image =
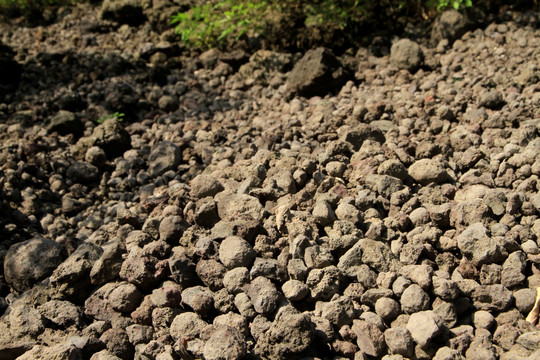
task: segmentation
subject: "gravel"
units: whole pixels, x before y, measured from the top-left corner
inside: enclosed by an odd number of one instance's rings
[[[0,23],[0,239],[0,358],[43,359],[278,359],[301,358],[334,359],[534,359],[540,353],[538,324],[533,323],[540,278],[540,110],[538,13],[506,13],[480,26],[454,10],[442,13],[432,26],[430,39],[403,34],[393,42],[379,38],[386,50],[352,49],[341,55],[323,47],[295,54],[264,49],[253,52],[210,50],[200,55],[187,55],[165,22],[183,6],[170,2],[122,0],[76,5],[50,24],[37,29]],[[125,114],[122,121],[109,117],[116,112]]]

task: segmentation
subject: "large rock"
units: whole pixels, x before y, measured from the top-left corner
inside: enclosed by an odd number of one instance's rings
[[[105,0],[102,5],[101,11],[100,15],[102,19],[111,20],[121,23],[132,25],[138,25],[147,20],[143,13],[143,0]]]
[[[376,325],[372,323],[367,321],[355,320],[351,329],[356,334],[357,338],[357,343],[359,347],[361,352],[370,356],[377,357],[381,356],[386,347],[384,335],[381,331]]]
[[[424,56],[422,50],[419,45],[415,42],[408,39],[401,39],[392,45],[390,55],[390,62],[396,67],[410,71],[415,71],[422,65]]]
[[[470,27],[470,23],[466,17],[466,16],[457,11],[452,9],[444,12],[435,20],[432,30],[431,39],[434,45],[437,45],[440,40],[447,39],[450,43],[461,37]]]
[[[208,360],[230,360],[241,359],[246,355],[247,351],[246,341],[244,335],[238,330],[229,326],[221,326],[215,331],[205,344],[203,352],[204,358]]]
[[[4,262],[4,275],[7,283],[17,291],[24,291],[28,289],[51,274],[63,260],[63,255],[62,246],[51,240],[40,237],[35,237],[31,239],[11,246],[6,254]]]
[[[217,203],[219,218],[226,220],[230,220],[243,216],[248,216],[258,221],[262,219],[263,213],[263,207],[257,198],[246,194],[231,194],[226,192],[218,193],[215,198]]]
[[[131,139],[129,134],[116,119],[109,119],[95,128],[91,136],[83,137],[76,143],[74,150],[74,155],[79,159],[83,159],[88,149],[94,146],[97,146],[103,149],[108,158],[110,159],[123,154],[127,150],[131,148]]]
[[[338,89],[349,79],[350,75],[347,70],[342,67],[340,62],[335,56],[330,49],[320,47],[308,51],[295,65],[288,78],[287,82],[288,94],[293,96],[298,95],[306,97],[321,96]]]

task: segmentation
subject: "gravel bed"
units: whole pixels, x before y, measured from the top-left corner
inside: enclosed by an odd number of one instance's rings
[[[60,20],[48,26],[33,28],[0,25],[0,260],[0,359],[178,360],[183,359],[356,359],[515,360],[540,359],[540,109],[540,36],[537,13],[510,13],[481,29],[455,10],[442,13],[424,39],[395,39],[376,55],[364,48],[338,56],[329,49],[318,48],[299,54],[265,50],[254,52],[209,50],[198,56],[188,56],[164,21],[181,7],[175,1],[106,1],[99,5],[83,5],[59,12]]]

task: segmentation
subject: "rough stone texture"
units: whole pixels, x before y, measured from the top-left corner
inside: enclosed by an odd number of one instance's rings
[[[436,160],[432,159],[420,159],[412,164],[409,168],[408,171],[410,175],[414,180],[423,185],[431,183],[439,183],[443,182],[448,179],[448,174],[440,162]]]
[[[409,330],[414,341],[419,345],[424,348],[442,331],[441,327],[442,323],[441,318],[432,311],[420,311],[422,312],[417,312],[411,315],[407,324],[407,330]]]
[[[295,311],[287,311],[286,309],[278,314],[265,334],[265,336],[259,339],[255,348],[255,352],[272,359],[289,358],[309,348],[314,340],[313,326],[308,315],[296,313]]]
[[[221,242],[219,249],[219,259],[227,268],[244,267],[249,267],[252,263],[256,255],[256,254],[251,245],[245,240],[240,237],[234,236],[232,237],[228,237]]]
[[[218,193],[224,190],[224,189],[220,182],[215,178],[210,175],[201,174],[194,178],[191,182],[191,191],[190,193],[192,197],[196,198],[212,197]]]
[[[502,258],[502,249],[498,241],[489,236],[487,230],[483,224],[479,223],[472,224],[459,235],[457,239],[459,248],[474,264],[478,266],[483,264],[487,264],[500,261]]]
[[[180,340],[185,337],[197,337],[208,324],[203,320],[196,313],[190,312],[186,312],[180,314],[175,317],[170,326],[170,335],[176,340]]]
[[[470,23],[464,14],[452,9],[443,12],[436,20],[433,26],[431,34],[432,41],[436,46],[441,40],[446,39],[450,42],[460,38],[470,27]]]
[[[414,353],[414,342],[409,331],[403,327],[394,327],[387,329],[384,333],[384,338],[390,354],[397,354],[401,355],[405,357],[411,357]]]
[[[215,331],[205,344],[203,352],[204,358],[210,360],[228,360],[239,359],[245,356],[247,351],[245,338],[240,331],[232,327],[226,326],[222,326]]]
[[[476,308],[482,310],[486,310],[503,311],[507,309],[512,304],[513,298],[512,292],[505,288],[503,285],[496,284],[494,285],[487,285],[476,287],[473,292],[472,297]]]
[[[69,111],[64,110],[60,110],[56,115],[52,117],[47,127],[47,131],[52,132],[56,132],[61,135],[73,134],[78,137],[82,135],[84,131],[84,126],[81,120],[73,113]]]
[[[381,355],[385,349],[386,345],[385,344],[384,335],[381,331],[376,325],[366,321],[355,320],[351,329],[355,334],[357,338],[357,343],[359,348],[361,352],[371,356],[377,357]]]
[[[63,255],[62,246],[51,240],[40,237],[35,238],[13,245],[10,247],[5,256],[4,263],[4,275],[7,283],[18,291],[23,291],[28,289],[51,274],[62,261],[64,257]]]
[[[415,42],[408,39],[401,39],[393,44],[390,51],[390,62],[396,67],[410,71],[415,71],[422,65],[424,56],[422,50],[419,45]]]
[[[181,155],[180,150],[176,145],[171,142],[167,141],[163,141],[154,145],[150,154],[149,159],[149,170],[151,175],[154,176],[160,175],[165,172],[169,170],[174,170],[180,163],[181,159]]]
[[[288,78],[287,83],[289,94],[298,95],[308,97],[319,95],[324,95],[329,92],[336,90],[345,83],[349,76],[346,70],[342,68],[340,63],[331,50],[320,47],[308,51],[295,65]]]
[[[274,284],[268,279],[264,277],[260,276],[251,281],[247,288],[247,294],[251,300],[254,308],[257,313],[265,314],[266,315],[272,312],[276,309],[279,299],[279,294]]]

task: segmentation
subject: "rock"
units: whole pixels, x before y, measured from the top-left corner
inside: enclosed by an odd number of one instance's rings
[[[525,315],[529,313],[533,309],[536,295],[536,291],[532,289],[520,289],[515,291],[513,295],[515,299],[515,303],[516,307],[521,313]]]
[[[40,305],[37,309],[43,317],[57,326],[65,328],[72,326],[80,327],[82,323],[82,311],[78,307],[67,301],[51,300],[42,305]]]
[[[80,245],[63,263],[59,265],[50,277],[50,283],[57,293],[66,298],[70,298],[74,300],[84,300],[91,290],[90,272],[95,262],[102,255],[102,249],[98,246],[87,242]]]
[[[120,272],[119,277],[139,287],[144,290],[150,288],[159,282],[163,277],[167,275],[167,261],[160,261],[154,256],[149,255],[144,252],[144,250],[134,246],[128,254],[122,265]]]
[[[442,321],[439,316],[432,311],[420,311],[422,312],[417,312],[411,315],[407,324],[407,330],[409,330],[414,341],[420,346],[425,348],[436,336],[440,334],[441,330]]]
[[[494,90],[489,90],[491,91],[486,91],[481,94],[478,100],[478,106],[480,107],[484,107],[490,109],[497,109],[501,107],[504,103],[502,96],[498,91]]]
[[[396,271],[400,267],[399,263],[390,249],[388,245],[382,242],[369,239],[361,239],[359,242],[362,253],[362,261],[378,272]]]
[[[460,352],[456,350],[446,346],[438,349],[433,360],[462,360],[464,359]]]
[[[186,289],[182,291],[182,302],[192,308],[195,312],[204,316],[211,310],[214,304],[214,300],[212,292],[208,288],[201,286],[195,286]]]
[[[178,107],[179,103],[177,98],[169,95],[163,95],[158,101],[158,107],[162,110],[167,112],[171,112],[176,110]]]
[[[219,252],[219,260],[229,269],[237,267],[250,267],[255,258],[256,254],[251,245],[245,240],[237,236],[231,236],[223,240],[220,245]]]
[[[351,77],[348,73],[342,66],[331,50],[320,47],[306,52],[304,56],[296,63],[287,80],[287,89],[289,96],[297,95],[307,97],[318,96],[323,96],[328,93],[338,89]]]
[[[414,342],[409,331],[403,327],[393,327],[388,329],[384,333],[384,338],[390,354],[398,354],[408,358],[412,357],[414,353]]]
[[[339,291],[342,279],[342,275],[336,266],[329,266],[322,269],[314,269],[310,271],[306,280],[306,284],[310,289],[310,294],[313,299],[320,300],[328,300]]]
[[[188,226],[181,216],[175,215],[167,216],[160,222],[159,229],[159,238],[164,241],[173,244],[178,243],[183,233],[187,228]]]
[[[324,201],[318,201],[315,205],[313,209],[312,214],[315,219],[320,226],[325,226],[330,224],[336,220],[336,216],[331,206],[328,202]]]
[[[17,358],[21,360],[48,359],[82,359],[83,357],[82,351],[72,344],[62,343],[50,346],[37,345],[23,355]]]
[[[459,249],[477,266],[484,264],[488,264],[500,261],[503,257],[502,247],[500,245],[496,240],[488,236],[488,231],[482,223],[474,223],[468,227],[457,237]]]
[[[198,337],[203,330],[208,324],[201,319],[199,315],[193,312],[185,312],[176,316],[172,322],[170,326],[170,335],[177,341],[184,339],[182,338]]]
[[[442,39],[447,39],[450,43],[459,38],[471,27],[467,17],[458,11],[451,9],[443,12],[434,22],[431,34],[431,38],[434,45],[437,45]]]
[[[261,221],[263,208],[258,199],[252,196],[245,194],[228,194],[224,192],[220,192],[215,198],[218,206],[218,214],[221,219],[230,220],[241,215],[248,216],[257,221]]]
[[[212,335],[205,344],[203,352],[204,358],[210,360],[231,360],[243,358],[246,355],[247,351],[246,341],[244,335],[238,330],[229,326],[220,326]]]
[[[191,182],[191,196],[196,199],[200,199],[206,197],[213,197],[218,193],[224,190],[223,186],[217,179],[210,175],[200,174],[194,178]]]
[[[94,263],[90,272],[90,280],[93,285],[101,285],[118,277],[120,272],[123,261],[124,261],[123,256],[126,252],[125,244],[119,240],[114,240],[102,245],[103,252],[99,258]]]
[[[232,294],[236,294],[242,291],[245,285],[249,283],[250,278],[248,269],[244,267],[238,267],[227,271],[223,278],[223,284],[228,291]]]
[[[88,163],[99,168],[103,167],[106,161],[106,154],[103,149],[97,146],[92,146],[86,151],[84,159]]]
[[[134,352],[133,345],[129,342],[129,338],[125,330],[118,328],[112,328],[104,332],[100,339],[100,340],[106,344],[106,347],[109,352],[122,359],[129,359],[133,358]]]
[[[285,268],[280,264],[278,260],[274,259],[270,259],[256,258],[251,269],[250,274],[250,278],[255,278],[261,276],[268,278],[277,282],[278,283],[283,283],[287,278],[287,273]]]
[[[474,313],[473,320],[473,322],[476,328],[483,328],[489,330],[491,329],[495,322],[495,319],[491,313],[487,311],[483,310],[479,310]]]
[[[382,297],[376,301],[375,306],[375,311],[386,323],[390,323],[393,320],[399,315],[401,311],[400,304],[396,300],[386,297]]]
[[[208,286],[212,291],[216,291],[224,287],[223,280],[224,276],[227,270],[221,263],[213,259],[206,260],[201,258],[197,264],[196,269],[196,273],[206,286]]]
[[[70,134],[72,134],[78,137],[82,136],[84,132],[84,125],[80,119],[73,113],[69,111],[64,110],[60,110],[56,115],[52,117],[49,123],[46,128],[48,132],[56,132],[63,136]]]
[[[250,331],[246,318],[234,312],[230,311],[225,314],[221,315],[215,317],[212,325],[217,329],[223,326],[227,326],[232,327],[240,332],[242,335],[247,336],[249,335]]]
[[[99,170],[96,166],[83,162],[76,162],[68,167],[66,174],[69,179],[76,183],[80,183],[85,184],[95,182],[99,180],[99,176],[100,174]]]
[[[269,82],[272,77],[277,73],[289,71],[292,66],[293,60],[293,56],[288,53],[283,53],[267,50],[258,50],[249,58],[249,62],[240,66],[238,73],[239,73],[242,79],[264,85]]]
[[[401,297],[400,301],[402,310],[407,313],[410,314],[429,309],[430,303],[429,295],[417,284],[412,284],[406,288]]]
[[[77,143],[75,147],[76,148],[75,152],[80,154],[81,159],[85,154],[88,149],[93,146],[97,146],[103,149],[109,159],[122,155],[125,151],[131,148],[131,139],[129,134],[116,119],[108,119],[96,127],[90,137],[82,137]]]
[[[408,171],[410,175],[414,180],[423,185],[426,185],[430,183],[441,183],[447,180],[448,175],[442,164],[438,161],[433,159],[420,159],[412,164],[409,168]]]
[[[255,353],[267,358],[274,359],[280,359],[291,358],[300,353],[310,348],[314,339],[314,327],[307,314],[300,314],[292,310],[286,310],[278,313],[275,319],[269,328],[262,337],[258,338],[257,344],[255,346]]]
[[[296,280],[289,280],[282,285],[282,290],[286,298],[292,301],[299,301],[305,298],[309,293],[309,289],[306,284],[300,281]]]
[[[154,177],[160,175],[169,170],[176,170],[181,161],[181,154],[180,149],[176,145],[169,141],[163,141],[158,143],[153,146],[148,159],[150,175]]]
[[[250,299],[256,312],[262,314],[267,315],[273,312],[277,307],[280,295],[275,286],[270,280],[264,277],[260,276],[251,281],[251,283],[247,286],[247,290],[246,292]]]
[[[411,72],[415,71],[422,65],[424,57],[423,51],[417,43],[408,39],[401,39],[392,45],[390,52],[390,63],[395,66],[401,69],[407,70]]]
[[[375,324],[365,321],[358,320],[354,320],[353,323],[352,330],[357,338],[357,343],[360,350],[363,353],[370,356],[377,357],[381,356],[384,351],[386,347],[384,337],[384,335]]]
[[[109,303],[113,309],[119,312],[128,313],[134,311],[139,305],[142,299],[143,295],[135,285],[127,283],[122,283],[115,288],[109,295]]]
[[[35,284],[49,276],[54,271],[64,258],[62,246],[51,240],[40,237],[34,237],[32,239],[12,245],[6,253],[3,266],[6,282],[17,291],[24,291],[30,288]]]
[[[128,24],[134,26],[138,25],[144,22],[146,18],[143,13],[143,1],[139,0],[122,0],[118,1],[114,0],[105,0],[102,5],[100,15],[101,18],[107,20],[112,20],[122,24]]]
[[[478,309],[482,310],[501,311],[507,310],[512,303],[513,299],[512,293],[502,285],[496,284],[494,285],[482,285],[477,287],[473,290],[472,297],[474,301],[474,306]]]
[[[0,323],[0,357],[4,359],[14,359],[32,348],[37,342],[37,338],[45,329],[42,316],[37,310],[30,306],[23,305],[13,307],[11,311],[3,317]]]

